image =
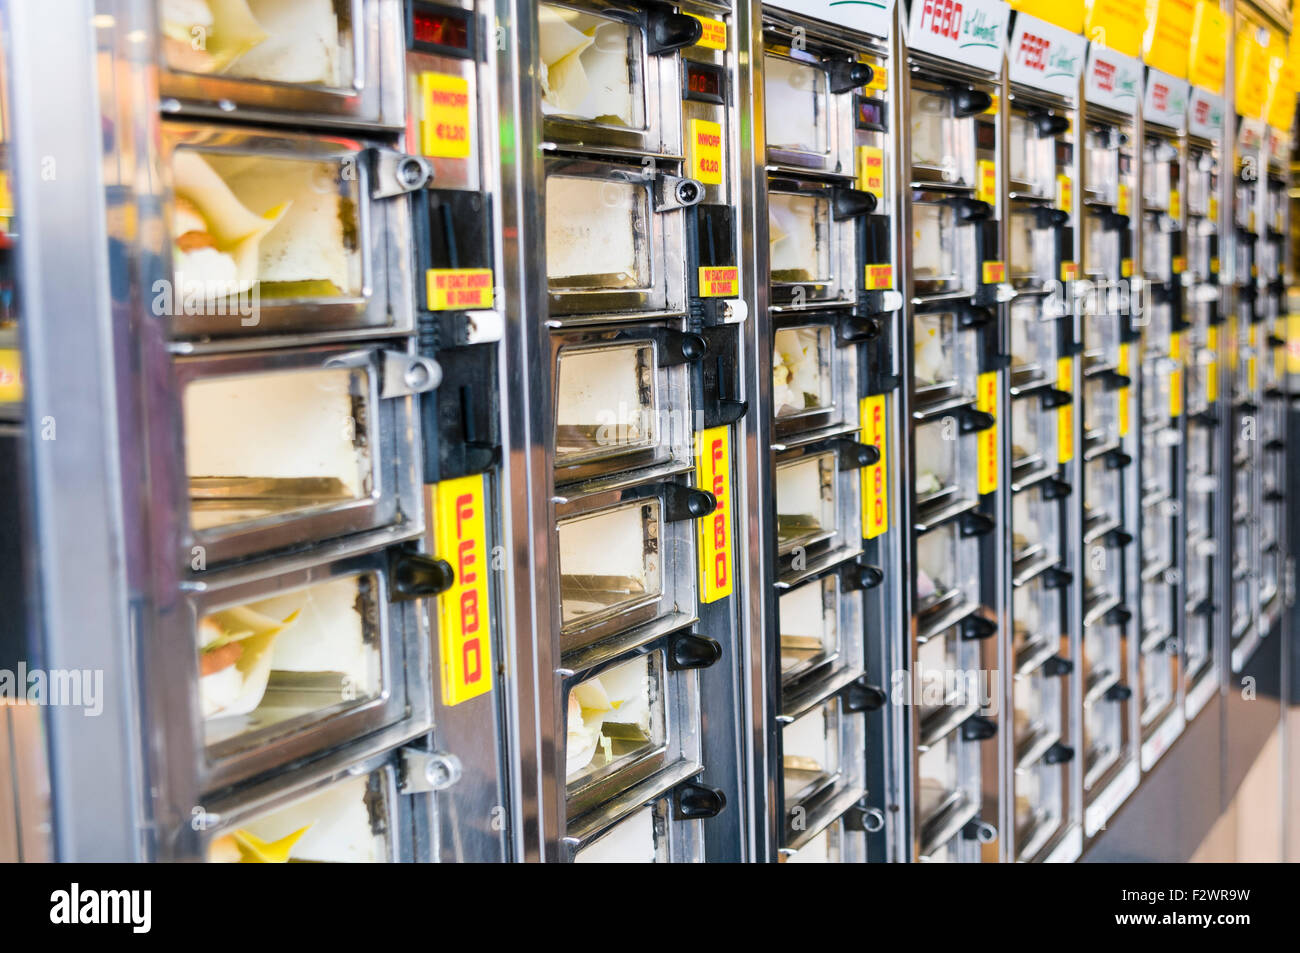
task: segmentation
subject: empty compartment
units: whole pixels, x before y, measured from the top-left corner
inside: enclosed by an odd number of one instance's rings
[[[1146,214],[1143,218],[1143,272],[1148,279],[1159,282],[1167,282],[1172,280],[1172,236],[1166,225],[1167,216]]]
[[[1046,410],[1038,399],[1022,398],[1012,402],[1012,440],[1011,461],[1015,480],[1022,480],[1042,470],[1054,470],[1057,465],[1058,423],[1055,410]]]
[[[838,531],[836,515],[836,458],[833,452],[826,451],[778,464],[776,470],[776,496],[778,552],[783,555],[798,546],[807,546],[836,535]]]
[[[925,88],[914,81],[910,94],[911,161],[914,179],[924,179],[971,187],[975,185],[973,122],[971,118],[956,118],[952,98],[946,90]]]
[[[802,61],[769,52],[764,54],[764,76],[767,146],[769,152],[789,153],[797,165],[821,167],[832,149],[833,119],[827,73],[821,65]]]
[[[558,530],[561,616],[564,631],[573,632],[608,618],[658,601],[664,587],[660,544],[664,526],[659,498],[635,500],[559,521]]]
[[[1037,298],[1021,296],[1015,299],[1010,306],[1011,352],[1012,356],[1011,379],[1013,386],[1024,388],[1043,383],[1055,384],[1057,378],[1056,355],[1057,330],[1054,316],[1048,314],[1046,302]]]
[[[1119,232],[1109,227],[1105,219],[1098,213],[1088,211],[1083,215],[1083,237],[1082,248],[1083,252],[1082,273],[1085,277],[1096,279],[1117,279],[1119,274]]]
[[[548,286],[553,293],[576,294],[598,292],[648,291],[652,288],[651,201],[647,184],[628,178],[569,175],[556,173],[546,177],[546,253]]]
[[[1123,745],[1122,704],[1103,698],[1099,698],[1090,703],[1085,703],[1084,716],[1084,787],[1090,790],[1118,760],[1122,752]]]
[[[400,829],[396,815],[396,790],[391,768],[386,767],[336,781],[302,798],[236,822],[236,828],[219,832],[207,845],[208,862],[273,863],[298,862],[325,863],[360,863],[393,862],[398,859],[392,834]]]
[[[974,294],[976,271],[973,227],[960,225],[953,202],[938,193],[915,191],[911,205],[912,243],[913,256],[912,265],[914,287],[917,294]]]
[[[838,575],[830,575],[803,584],[786,591],[779,597],[778,608],[780,639],[780,660],[783,680],[791,680],[834,659],[839,652],[839,622],[841,594]]]
[[[916,800],[916,815],[921,841],[920,850],[922,859],[930,862],[960,859],[961,827],[978,813],[978,792],[980,765],[980,750],[977,743],[962,742],[955,731],[932,744],[917,757],[918,790]]]
[[[1040,198],[1053,198],[1055,189],[1055,146],[1057,141],[1053,136],[1040,136],[1036,121],[1029,115],[1013,110],[1008,117],[1008,129],[1010,142],[1009,155],[1009,175],[1013,191]]]
[[[1009,229],[1008,267],[1012,283],[1019,288],[1041,288],[1055,279],[1056,235],[1046,216],[1050,215],[1050,209],[1012,202]]]
[[[979,542],[977,538],[962,536],[958,520],[941,525],[919,536],[916,543],[917,557],[917,612],[922,613],[952,604],[979,602],[979,573],[980,567]]]
[[[621,772],[636,773],[629,783],[645,775],[647,765],[657,767],[663,763],[667,728],[663,661],[661,653],[653,652],[603,669],[571,686],[566,699],[567,725],[565,756],[567,788],[571,797]]]
[[[770,280],[775,300],[781,303],[843,299],[856,285],[853,276],[855,270],[851,223],[835,223],[832,216],[831,191],[828,187],[808,186],[797,192],[774,183],[768,194]]]
[[[1063,770],[1060,766],[1040,762],[1016,774],[1015,785],[1014,818],[1018,854],[1021,860],[1029,860],[1044,846],[1061,823],[1063,816]]]
[[[1015,756],[1020,766],[1028,767],[1040,760],[1049,744],[1061,738],[1061,678],[1047,676],[1041,670],[1032,674],[1016,676],[1013,683],[1013,740]]]
[[[840,710],[838,700],[833,697],[782,728],[783,780],[784,799],[787,812],[797,804],[805,803],[834,784],[841,770]]]
[[[1162,646],[1154,650],[1142,654],[1140,664],[1143,689],[1141,722],[1144,726],[1148,725],[1164,712],[1173,701],[1173,658]]]
[[[979,703],[978,687],[970,681],[978,666],[978,647],[962,639],[960,627],[952,626],[920,643],[916,648],[913,687],[920,694],[911,700],[916,708],[922,734],[926,734],[926,726],[944,717],[945,713],[959,708],[973,712]]]
[[[1086,146],[1084,150],[1087,188],[1101,202],[1112,206],[1117,203],[1119,184],[1119,133],[1113,127],[1097,126],[1088,129],[1086,136]]]
[[[663,802],[657,802],[638,809],[619,821],[577,850],[574,856],[574,863],[661,863],[670,861],[670,839],[667,834],[669,822]]]
[[[182,399],[185,416],[185,461],[190,490],[190,525],[199,535],[230,527],[254,527],[365,501],[377,490],[377,386],[368,367],[325,367],[313,366],[258,373],[250,372],[198,378],[187,383]]]
[[[1040,575],[1013,589],[1012,599],[1013,651],[1016,670],[1026,672],[1035,668],[1059,649],[1062,631],[1059,590],[1047,588]]]
[[[977,355],[978,335],[961,327],[959,314],[953,312],[917,313],[914,318],[914,348],[913,371],[916,402],[923,405],[933,401],[951,397],[972,387],[978,372]]]
[[[675,457],[687,458],[691,441],[687,365],[661,361],[655,328],[644,332],[579,332],[551,336],[555,362],[556,480],[567,482],[614,470],[640,467]]]

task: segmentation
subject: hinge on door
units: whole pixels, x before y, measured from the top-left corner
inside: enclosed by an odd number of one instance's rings
[[[433,165],[425,158],[387,149],[371,148],[366,151],[369,161],[371,199],[376,200],[401,196],[421,189],[434,179]]]
[[[442,752],[431,752],[413,747],[400,748],[399,792],[403,794],[429,793],[448,789],[460,780],[463,770],[460,759],[453,754]]]

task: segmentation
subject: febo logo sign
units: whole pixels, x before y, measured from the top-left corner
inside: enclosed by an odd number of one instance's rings
[[[1018,12],[1009,53],[1009,76],[1012,82],[1050,91],[1072,99],[1077,95],[1077,83],[1082,70],[1086,41],[1080,36],[1068,33],[1061,28]]]
[[[1168,100],[1169,90],[1166,84],[1157,81],[1153,85],[1152,95],[1154,107],[1164,112],[1168,107]]]
[[[1048,62],[1047,53],[1051,46],[1050,40],[1025,30],[1021,35],[1017,48],[1020,62],[1028,69],[1041,73],[1046,72]]]
[[[1105,92],[1114,92],[1115,87],[1114,83],[1116,70],[1114,64],[1098,59],[1094,64],[1093,75],[1097,88]]]
[[[920,27],[934,35],[956,41],[959,37],[963,8],[961,3],[950,0],[923,0],[923,4],[920,22]]]

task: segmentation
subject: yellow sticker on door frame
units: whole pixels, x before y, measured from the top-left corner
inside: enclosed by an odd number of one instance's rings
[[[993,426],[978,433],[978,493],[983,495],[997,490],[999,482],[999,460],[996,416],[997,412],[998,376],[997,371],[988,371],[979,374],[977,378],[977,389],[976,409],[990,415],[994,420]]]
[[[862,422],[861,439],[864,444],[876,446],[880,453],[878,462],[862,469],[862,535],[864,539],[875,539],[889,530],[889,493],[887,437],[888,429],[887,405],[885,394],[866,396],[860,401],[860,418]]]
[[[438,482],[433,489],[435,554],[452,565],[455,580],[449,589],[437,596],[439,663],[443,703],[449,707],[491,691],[494,669],[491,640],[491,616],[488,583],[490,569],[487,536],[485,475],[476,474]]]
[[[717,506],[711,514],[697,520],[698,556],[700,576],[700,598],[703,603],[712,603],[732,594],[734,586],[731,473],[730,428],[724,425],[696,432],[697,469],[697,487],[713,494]]]
[[[465,77],[435,72],[423,72],[418,75],[422,112],[419,123],[421,154],[437,158],[466,158],[471,155],[469,82]]]
[[[723,183],[722,168],[723,145],[721,124],[711,121],[692,117],[687,123],[687,138],[690,174],[694,178],[706,185],[719,185]]]
[[[1074,452],[1073,425],[1074,425],[1073,404],[1071,402],[1062,404],[1057,408],[1058,454],[1058,463],[1064,464],[1073,460]],[[1073,359],[1066,355],[1057,359],[1057,389],[1069,394],[1073,393]]]

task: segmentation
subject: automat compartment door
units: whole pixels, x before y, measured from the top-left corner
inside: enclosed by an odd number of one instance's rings
[[[851,132],[853,121],[852,94],[871,81],[872,67],[843,51],[819,48],[815,39],[805,40],[801,50],[769,40],[763,55],[766,144],[766,161],[769,166],[851,176],[855,170]]]
[[[204,855],[208,862],[263,863],[383,863],[415,860],[404,852],[406,817],[398,790],[399,761],[391,754],[360,763],[342,774],[275,797],[234,804],[217,812],[223,823],[205,834]]]
[[[685,251],[683,209],[700,201],[704,191],[698,182],[625,164],[551,157],[546,163],[546,270],[552,316],[562,317],[682,310],[685,305]]]
[[[768,190],[769,250],[769,275],[773,304],[798,305],[852,301],[857,289],[853,223],[848,214],[856,215],[858,208],[849,208],[849,200],[864,194],[825,183],[788,179],[770,179]]]
[[[180,100],[182,110],[211,115],[237,114],[336,123],[401,126],[401,96],[400,61],[388,54],[401,43],[403,10],[401,0],[233,0],[192,0],[188,2],[158,0],[158,79],[160,95]],[[416,36],[424,36],[433,27],[434,5],[417,3]]]
[[[680,112],[680,50],[698,41],[703,30],[699,21],[660,3],[608,3],[601,0],[567,0],[563,3],[541,3],[537,6],[539,35],[536,70],[546,135],[551,142],[579,149],[605,148],[649,154],[680,155],[682,150]]]
[[[397,722],[423,706],[408,704],[403,668],[408,652],[419,652],[402,609],[390,602],[388,554],[382,552],[321,566],[267,577],[226,587],[218,585],[191,602],[195,665],[191,693],[202,790],[220,787]]]
[[[326,348],[180,359],[175,364],[181,414],[175,424],[177,444],[184,448],[184,469],[177,482],[187,483],[188,503],[182,507],[185,544],[178,555],[188,566],[195,559],[189,543],[202,547],[205,565],[385,526],[396,527],[419,508],[413,500],[410,392],[437,385],[436,365],[404,353],[372,347],[354,351]]]
[[[162,156],[167,184],[165,207],[171,264],[168,283],[154,289],[153,310],[176,337],[225,339],[270,334],[322,335],[398,333],[411,329],[412,269],[401,249],[411,228],[406,192],[423,184],[429,173],[423,160],[371,146],[360,140],[164,122]]]

